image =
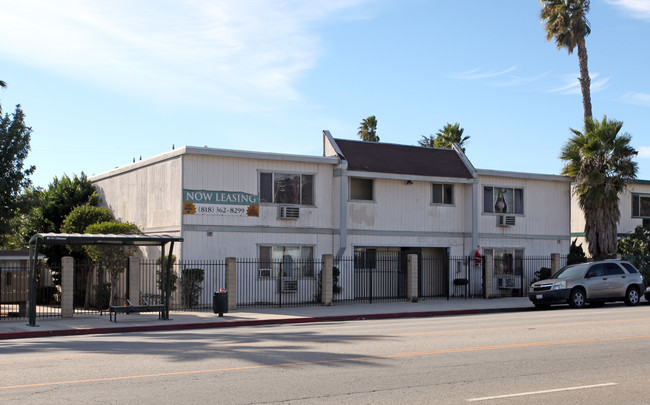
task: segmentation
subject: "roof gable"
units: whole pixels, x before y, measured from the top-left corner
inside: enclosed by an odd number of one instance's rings
[[[459,155],[455,150],[392,144],[376,142],[370,142],[335,139],[335,141],[348,164],[348,170],[382,173],[468,179],[472,178],[472,174]]]

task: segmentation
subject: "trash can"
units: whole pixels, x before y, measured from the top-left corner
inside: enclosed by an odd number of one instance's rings
[[[219,316],[223,316],[223,314],[228,312],[228,292],[215,292],[213,296],[213,311],[215,314],[219,313]]]

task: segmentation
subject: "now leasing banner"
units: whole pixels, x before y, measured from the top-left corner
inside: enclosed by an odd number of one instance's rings
[[[190,190],[183,190],[183,213],[187,215],[217,215],[240,216],[252,216],[259,217],[259,196],[242,192],[222,191]]]

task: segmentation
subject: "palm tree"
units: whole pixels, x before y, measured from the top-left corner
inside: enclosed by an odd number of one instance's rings
[[[435,138],[432,136],[422,136],[422,139],[418,141],[419,146],[433,148],[435,143]]]
[[[587,118],[584,133],[571,129],[573,134],[563,148],[560,157],[566,163],[561,173],[575,178],[575,187],[574,192],[577,196],[579,205],[585,215],[585,227],[584,231],[590,255],[597,259],[605,258],[609,254],[615,253],[617,248],[617,226],[620,218],[619,203],[619,195],[636,176],[637,164],[632,159],[638,152],[630,146],[631,136],[626,133],[619,135],[623,123],[603,117],[602,122]]]
[[[580,76],[580,82],[583,100],[584,116],[585,121],[592,117],[592,110],[590,92],[590,78],[588,70],[588,60],[585,39],[591,32],[590,24],[586,17],[590,6],[590,0],[540,0],[541,5],[540,16],[544,23],[546,32],[546,38],[549,42],[554,39],[558,49],[566,48],[571,55],[577,46],[578,53]]]
[[[358,134],[362,141],[373,142],[379,142],[379,138],[376,133],[377,129],[377,121],[374,115],[363,119],[359,128]]]
[[[466,149],[463,147],[465,143],[471,136],[463,136],[464,129],[460,127],[460,124],[458,123],[453,124],[447,123],[443,128],[436,133],[436,137],[434,141],[433,147],[439,148],[450,149],[452,148],[452,144],[457,143],[460,147],[464,154]]]

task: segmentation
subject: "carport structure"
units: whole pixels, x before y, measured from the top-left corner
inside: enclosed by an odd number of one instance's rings
[[[161,263],[165,263],[162,279],[162,285],[164,289],[164,304],[163,319],[169,319],[170,286],[168,282],[172,266],[172,253],[175,242],[183,242],[183,238],[166,235],[127,235],[105,234],[75,234],[53,233],[40,233],[32,236],[29,242],[29,258],[30,262],[29,281],[29,326],[36,326],[36,276],[39,246],[46,245],[92,245],[115,246],[161,246]],[[165,262],[165,247],[169,243],[168,260]]]

